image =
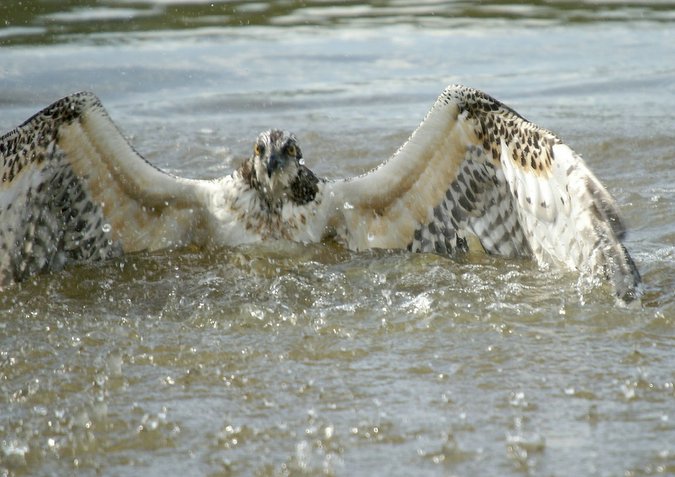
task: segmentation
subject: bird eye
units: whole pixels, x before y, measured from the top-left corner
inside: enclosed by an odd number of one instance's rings
[[[264,145],[257,143],[254,146],[254,154],[258,156],[262,156],[264,154],[265,150],[265,149]]]
[[[293,144],[288,144],[286,147],[286,154],[290,156],[296,156],[297,154],[297,149],[295,145]]]

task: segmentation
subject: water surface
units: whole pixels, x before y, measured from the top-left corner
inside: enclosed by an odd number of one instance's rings
[[[627,245],[645,278],[647,293],[641,308],[616,307],[608,286],[579,282],[574,273],[540,269],[528,261],[472,256],[457,259],[384,251],[353,253],[332,245],[277,244],[231,249],[140,254],[102,264],[69,268],[61,274],[41,276],[0,293],[0,474],[5,475],[599,475],[675,475],[675,219],[673,112],[675,108],[675,5],[669,2],[308,2],[90,1],[2,1],[0,31],[0,129],[6,131],[58,97],[82,89],[95,91],[136,148],[159,167],[188,177],[216,177],[230,172],[247,155],[258,132],[276,126],[296,132],[308,165],[323,176],[338,177],[365,172],[389,156],[408,136],[446,85],[457,82],[484,89],[535,122],[555,131],[585,159],[619,202],[630,231]]]

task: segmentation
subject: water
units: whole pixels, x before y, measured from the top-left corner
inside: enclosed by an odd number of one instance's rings
[[[258,131],[278,126],[296,132],[308,166],[326,177],[363,173],[390,155],[410,133],[447,83],[458,82],[484,89],[539,124],[554,130],[582,155],[619,201],[630,231],[627,244],[643,274],[648,291],[641,309],[615,307],[608,288],[579,283],[574,273],[540,270],[530,262],[471,256],[452,261],[438,256],[376,251],[356,254],[331,245],[270,244],[262,247],[133,255],[101,265],[72,267],[59,274],[39,277],[0,293],[0,475],[599,475],[675,475],[675,219],[673,112],[675,105],[675,5],[668,2],[373,2],[238,2],[106,1],[36,2],[3,1],[0,26],[0,130],[8,130],[56,98],[83,88],[96,92],[137,149],[161,168],[189,177],[215,177],[228,173],[248,154]]]

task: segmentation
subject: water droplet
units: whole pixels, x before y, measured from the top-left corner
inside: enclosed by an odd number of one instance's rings
[[[311,448],[309,444],[306,440],[301,440],[296,446],[296,458],[298,466],[304,471],[308,470],[311,457]]]
[[[112,228],[110,224],[106,223],[102,225],[102,231],[107,234],[108,233],[110,233],[111,229]]]
[[[300,166],[301,165],[305,165],[305,160],[301,158],[299,161]]]
[[[375,239],[375,237],[372,233],[368,233],[367,238],[368,241],[371,242]]]
[[[629,382],[625,383],[621,385],[621,390],[626,400],[631,400],[635,398],[636,397],[636,393],[635,388],[633,384]]]
[[[391,306],[392,304],[391,294],[391,290],[385,289],[386,290],[382,290],[381,293],[383,296],[385,300],[385,302],[387,306]],[[385,320],[383,318],[383,324]]]
[[[347,202],[345,202],[343,206],[343,207],[345,210],[349,210],[354,209],[354,207],[351,203]]]

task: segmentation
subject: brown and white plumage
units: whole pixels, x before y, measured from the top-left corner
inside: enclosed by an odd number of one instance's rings
[[[0,285],[43,270],[57,269],[69,261],[101,259],[127,252],[185,246],[234,245],[272,239],[315,242],[331,236],[355,251],[371,248],[405,248],[417,252],[455,253],[468,250],[476,243],[488,253],[509,256],[533,256],[540,264],[556,264],[610,278],[619,297],[628,302],[640,296],[640,275],[621,241],[625,233],[614,201],[577,154],[547,130],[535,126],[504,105],[481,92],[461,86],[450,86],[442,93],[418,129],[390,159],[371,172],[352,179],[333,181],[319,179],[301,163],[302,154],[295,138],[275,129],[259,135],[252,156],[230,175],[214,181],[187,180],[164,173],[140,157],[118,131],[95,96],[83,92],[58,101],[0,139],[2,182],[0,186]]]
[[[419,127],[391,159],[370,173],[350,181],[328,185],[346,199],[339,235],[345,238],[350,248],[361,249],[373,247],[396,248],[406,247],[411,251],[451,253],[457,250],[467,250],[472,237],[478,238],[481,247],[488,253],[508,256],[531,255],[541,264],[559,265],[611,279],[618,297],[630,302],[641,294],[641,278],[634,263],[622,243],[625,233],[615,202],[578,155],[552,133],[531,123],[507,106],[479,91],[461,86],[449,86],[439,97]]]

